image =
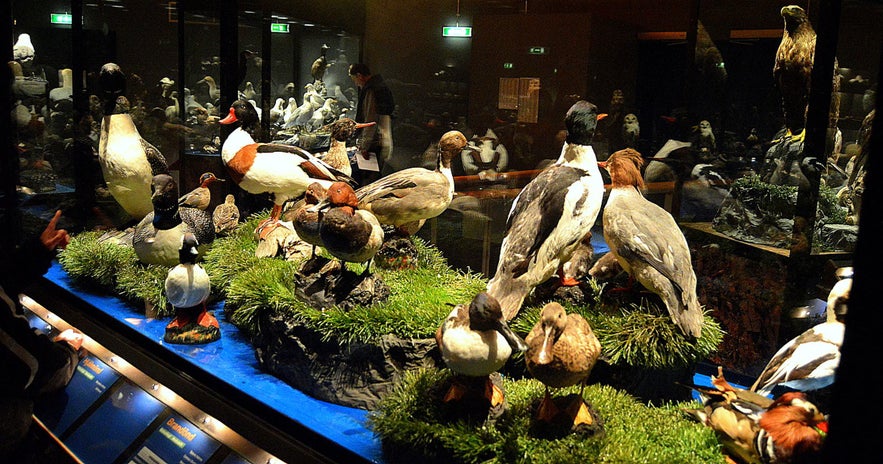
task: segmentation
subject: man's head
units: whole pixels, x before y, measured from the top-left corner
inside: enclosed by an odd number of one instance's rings
[[[363,87],[368,80],[371,76],[371,73],[367,65],[362,63],[358,63],[354,64],[351,64],[348,71],[349,75],[355,84],[359,87]]]

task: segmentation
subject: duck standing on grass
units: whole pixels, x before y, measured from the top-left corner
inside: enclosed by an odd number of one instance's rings
[[[312,246],[311,259],[315,256],[315,251],[317,246],[323,246],[322,240],[320,234],[320,225],[319,220],[321,212],[314,211],[315,207],[327,198],[327,191],[320,183],[314,182],[308,186],[303,199],[293,207],[294,211],[294,216],[292,219],[293,228],[299,238]]]
[[[520,309],[524,299],[536,286],[544,282],[557,272],[562,273],[561,266],[569,260],[582,239],[593,226],[600,210],[604,194],[604,185],[591,143],[599,118],[595,105],[586,101],[578,101],[568,111],[564,120],[567,130],[566,142],[557,161],[531,181],[518,195],[514,201],[507,220],[507,229],[501,248],[497,271],[487,286],[488,293],[499,301],[507,320],[512,319]]]
[[[704,320],[703,312],[696,295],[696,278],[692,265],[690,252],[686,239],[671,214],[645,198],[640,191],[644,185],[640,169],[644,162],[639,152],[632,149],[625,149],[613,153],[604,164],[610,174],[612,188],[603,213],[603,224],[604,236],[610,250],[624,270],[644,286],[662,299],[673,322],[688,337],[699,338]]]
[[[525,339],[528,348],[524,358],[526,366],[531,375],[546,386],[546,392],[537,412],[537,418],[542,421],[551,422],[559,412],[550,395],[549,388],[563,388],[578,384],[582,385],[579,395],[566,412],[574,427],[583,424],[591,425],[594,421],[582,395],[587,379],[601,352],[601,345],[588,323],[581,315],[575,313],[567,314],[560,304],[553,302],[547,304],[541,311],[540,319]]]
[[[364,128],[376,124],[375,122],[365,123],[358,123],[350,118],[341,118],[326,126],[330,131],[331,140],[329,150],[325,153],[317,156],[329,165],[349,176],[352,176],[352,168],[346,146],[346,141],[352,137],[356,130]]]
[[[410,168],[395,172],[359,189],[355,192],[359,202],[359,208],[373,213],[381,224],[394,226],[402,235],[409,236],[417,232],[426,220],[437,216],[446,210],[453,198],[454,184],[451,172],[451,160],[468,144],[464,135],[458,131],[449,131],[442,136],[438,145],[438,157],[435,171],[419,167]]]
[[[489,376],[501,368],[515,351],[525,351],[528,345],[507,326],[499,303],[487,293],[481,292],[468,305],[462,304],[456,306],[436,332],[435,337],[445,363],[449,369],[462,376],[486,379],[483,395],[493,407],[503,404],[504,397],[501,389],[493,384]],[[455,382],[445,396],[445,402],[461,399],[467,390],[463,382]]]
[[[129,112],[129,103],[125,96],[126,77],[116,63],[108,63],[103,65],[99,73],[99,80],[104,108],[104,115],[101,122],[98,155],[104,179],[112,196],[133,219],[140,220],[153,210],[151,199],[151,182],[154,175],[168,172],[167,162],[158,149],[142,138]]]
[[[322,246],[335,257],[346,262],[360,263],[367,262],[362,275],[368,275],[370,267],[370,262],[379,249],[383,242],[383,231],[375,216],[366,210],[357,209],[358,202],[355,193],[350,185],[344,182],[336,182],[328,188],[325,199],[311,209],[320,210],[319,223],[319,233]]]
[[[212,172],[208,172],[201,175],[199,181],[199,186],[179,198],[178,204],[180,206],[196,208],[205,211],[211,203],[211,192],[208,186],[215,182],[222,182],[225,180],[217,178]]]
[[[253,127],[258,121],[257,112],[248,101],[238,100],[232,104],[228,116],[221,120],[221,124],[238,126],[225,140],[222,147],[222,159],[228,170],[232,179],[244,190],[253,194],[272,193],[274,205],[270,217],[258,227],[264,237],[278,226],[283,204],[287,201],[302,195],[311,183],[318,182],[327,188],[334,182],[342,181],[354,184],[354,180],[350,177],[326,164],[308,152],[298,147],[288,145],[265,143],[256,143],[246,129]]]
[[[226,234],[234,230],[238,225],[240,217],[240,212],[235,203],[235,197],[231,194],[227,194],[224,203],[217,205],[212,214],[212,221],[214,225],[216,234]]]
[[[205,302],[210,295],[211,287],[208,274],[197,262],[199,255],[197,250],[198,242],[193,233],[185,233],[182,238],[179,253],[179,264],[169,270],[164,285],[167,300],[175,309],[175,317],[165,328],[164,341],[169,343],[192,344],[207,343],[221,338],[218,320],[207,310]]]

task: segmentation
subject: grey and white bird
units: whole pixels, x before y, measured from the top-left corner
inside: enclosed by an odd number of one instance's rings
[[[784,344],[771,358],[750,389],[762,395],[768,395],[779,385],[802,391],[816,390],[832,385],[840,359],[840,349],[843,342],[845,327],[841,319],[846,314],[852,283],[851,276],[837,282],[832,288],[827,298],[826,321],[816,325]]]
[[[197,261],[199,254],[197,249],[199,242],[192,233],[185,233],[182,237],[179,252],[178,264],[170,269],[164,282],[165,295],[168,301],[175,309],[175,318],[165,327],[164,342],[173,343],[194,344],[211,342],[220,338],[219,324],[216,318],[207,311],[206,302],[211,292],[210,276]]]
[[[622,127],[622,135],[625,146],[629,148],[636,148],[640,135],[640,125],[637,117],[634,113],[625,114]]]
[[[688,337],[699,338],[705,318],[696,293],[696,277],[692,265],[690,251],[685,237],[670,213],[645,198],[640,190],[644,185],[640,170],[644,160],[636,150],[624,149],[612,154],[605,164],[611,178],[611,189],[603,214],[603,228],[605,240],[622,268],[646,288],[662,298],[673,323]]]
[[[600,211],[605,190],[595,153],[591,145],[599,117],[596,105],[585,101],[578,101],[568,111],[565,117],[567,136],[558,160],[527,184],[514,201],[508,216],[506,233],[503,239],[496,273],[487,286],[487,292],[499,301],[506,319],[510,320],[518,313],[526,296],[537,286],[561,271],[561,266],[570,260],[580,241],[593,226]]]

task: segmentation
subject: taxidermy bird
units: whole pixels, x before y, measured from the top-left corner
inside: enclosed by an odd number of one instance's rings
[[[508,152],[504,145],[500,143],[499,139],[495,133],[489,128],[483,137],[477,137],[470,141],[468,146],[461,152],[461,159],[464,169],[467,174],[476,174],[486,172],[490,172],[495,173],[504,171],[508,164]]]
[[[270,108],[270,123],[274,124],[278,122],[283,119],[285,112],[285,100],[282,98],[277,98],[273,107]]]
[[[486,293],[482,292],[475,296],[469,304],[458,304],[450,313],[436,332],[435,338],[446,366],[458,375],[475,378],[485,378],[484,396],[492,406],[503,404],[504,398],[503,392],[491,380],[489,376],[501,368],[515,351],[525,351],[528,345],[508,327],[498,301]],[[445,396],[445,401],[453,401],[463,397],[467,389],[463,382],[455,382]]]
[[[801,392],[788,392],[773,400],[755,393],[733,387],[720,374],[716,377],[712,376],[713,387],[691,387],[699,392],[703,407],[699,409],[684,409],[687,415],[714,430],[727,452],[745,463],[803,463],[820,462],[822,448],[828,429],[826,418]]]
[[[524,300],[534,287],[544,282],[557,272],[561,274],[561,265],[570,260],[581,239],[593,226],[600,210],[605,190],[591,142],[599,119],[596,106],[586,101],[578,101],[568,111],[564,120],[567,130],[566,142],[556,163],[540,173],[515,198],[508,216],[506,233],[503,239],[496,273],[487,286],[488,293],[500,302],[507,321],[516,316]]]
[[[624,116],[622,131],[623,142],[627,148],[636,148],[640,133],[640,126],[636,114],[630,113]]]
[[[826,321],[811,328],[786,343],[775,353],[750,389],[766,396],[778,385],[801,391],[817,390],[833,384],[840,357],[840,350],[843,340],[845,328],[841,318],[846,313],[852,282],[851,277],[839,281],[834,285],[827,299]]]
[[[315,81],[322,81],[325,73],[330,64],[327,60],[326,55],[327,51],[330,47],[326,44],[323,44],[321,48],[321,52],[319,57],[315,59],[311,66],[311,75]]]
[[[153,210],[151,199],[151,182],[154,176],[168,171],[166,160],[158,149],[142,138],[128,110],[128,100],[124,97],[126,77],[115,63],[107,63],[100,69],[99,80],[104,106],[100,134],[98,155],[105,181],[112,196],[133,219],[140,220]]]
[[[219,101],[220,97],[220,90],[215,81],[211,76],[206,76],[196,83],[198,84],[206,84],[208,88],[209,103],[215,104]]]
[[[355,185],[353,179],[323,162],[305,150],[291,145],[264,143],[256,143],[247,130],[253,128],[258,122],[257,112],[249,102],[237,99],[232,105],[228,115],[219,123],[236,127],[223,143],[221,152],[223,161],[230,174],[230,178],[244,190],[253,194],[271,193],[274,204],[270,218],[258,227],[269,233],[277,224],[285,201],[300,197],[311,183],[318,182],[329,187],[334,181],[344,181]],[[264,227],[270,224],[274,226],[268,229]]]
[[[251,81],[245,83],[244,88],[239,95],[241,99],[250,100],[254,100],[257,94]]]
[[[308,130],[313,131],[320,129],[326,122],[334,119],[334,116],[337,110],[337,102],[332,98],[326,98],[322,105],[314,111],[306,125]]]
[[[292,219],[293,229],[301,240],[312,246],[311,257],[312,259],[315,255],[316,246],[323,246],[320,231],[320,213],[315,208],[318,204],[326,199],[327,191],[320,183],[314,182],[308,186],[303,199],[294,208],[294,216]]]
[[[579,384],[581,388],[576,403],[569,407],[567,415],[572,419],[574,425],[593,422],[582,393],[589,375],[601,353],[601,345],[587,321],[580,315],[575,313],[567,314],[564,308],[556,302],[550,302],[542,309],[539,320],[524,340],[528,347],[525,356],[525,365],[530,374],[546,386],[546,393],[537,411],[538,420],[551,421],[559,412],[550,395],[549,388],[563,388]]]
[[[704,320],[703,312],[696,295],[696,277],[692,267],[690,251],[686,239],[670,213],[643,197],[640,190],[644,185],[640,170],[644,160],[639,153],[630,148],[613,153],[605,164],[611,178],[611,189],[603,214],[603,229],[606,242],[622,267],[633,278],[662,299],[674,324],[688,337],[699,338]]]
[[[26,63],[33,60],[35,56],[35,49],[30,36],[28,33],[23,33],[18,36],[17,42],[13,46],[13,60],[23,63]]]
[[[562,265],[562,284],[565,286],[575,286],[579,284],[579,281],[588,276],[589,272],[593,265],[594,255],[594,248],[591,242],[592,236],[592,232],[587,232],[579,242],[570,259]]]
[[[206,172],[201,175],[199,181],[199,186],[179,198],[178,205],[181,206],[196,208],[202,210],[206,210],[211,202],[211,193],[209,187],[213,182],[222,182],[225,180],[217,178],[212,172]]]
[[[331,166],[340,171],[348,175],[352,175],[352,169],[349,157],[347,151],[346,142],[354,135],[357,130],[376,124],[375,122],[365,123],[358,123],[354,120],[350,118],[341,118],[326,126],[330,133],[331,138],[329,150],[323,154],[317,154],[318,157]]]
[[[698,131],[698,140],[695,148],[704,154],[714,153],[716,148],[715,136],[711,125],[708,120],[703,120],[699,122]]]
[[[800,6],[790,5],[782,8],[780,12],[784,20],[784,27],[783,36],[776,53],[773,71],[773,75],[781,95],[785,126],[787,134],[803,140],[806,118],[806,112],[810,88],[816,38],[816,34],[805,11]]]
[[[359,200],[359,208],[372,212],[381,224],[394,226],[401,235],[409,236],[417,232],[426,220],[437,216],[446,210],[453,198],[454,184],[451,172],[451,160],[468,144],[464,135],[458,131],[449,131],[442,136],[438,144],[438,152],[435,171],[419,167],[412,167],[395,172],[357,190],[356,194]]]
[[[367,263],[362,275],[368,275],[371,261],[383,242],[384,234],[380,224],[374,215],[366,210],[358,209],[358,200],[352,186],[344,182],[335,182],[327,189],[325,199],[313,208],[320,212],[319,221],[319,234],[322,245],[330,254],[344,262]]]
[[[178,193],[177,184],[172,177],[166,174],[160,174],[154,177],[151,184],[153,211],[145,216],[135,227],[132,243],[139,261],[149,264],[172,266],[178,263],[180,245],[183,235],[188,232],[193,234],[200,244],[207,245],[213,241],[215,233],[211,217],[207,212],[194,208],[178,206]]]
[[[208,274],[197,262],[199,255],[197,238],[191,233],[185,233],[182,237],[179,253],[179,263],[168,272],[164,285],[166,298],[175,309],[175,317],[165,328],[164,341],[170,343],[194,344],[211,342],[220,338],[220,331],[217,319],[207,311],[205,302],[210,295],[211,287]]]
[[[240,212],[235,203],[235,197],[231,194],[227,194],[224,202],[218,205],[214,210],[212,216],[212,221],[214,225],[216,234],[226,234],[234,230],[238,225],[240,217]]]

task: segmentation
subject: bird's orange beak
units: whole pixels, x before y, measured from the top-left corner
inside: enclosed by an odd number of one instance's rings
[[[236,119],[234,108],[231,107],[228,115],[224,118],[219,121],[220,124],[226,124],[224,125],[231,124],[237,122],[237,117]]]
[[[606,169],[608,164],[606,161],[597,162],[599,168]]]
[[[376,124],[376,122],[370,122],[366,123],[357,123],[355,127],[357,129],[359,129],[372,126]]]
[[[599,121],[607,117],[609,115],[606,113],[601,113],[596,116],[596,121]]]

